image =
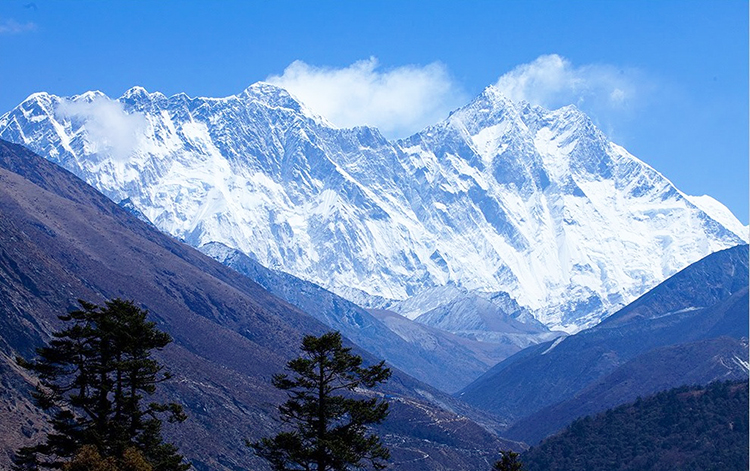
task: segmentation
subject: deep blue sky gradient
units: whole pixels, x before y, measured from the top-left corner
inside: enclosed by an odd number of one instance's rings
[[[425,65],[440,60],[471,97],[505,73],[544,54],[560,54],[575,65],[604,64],[639,71],[651,92],[635,113],[625,116],[594,116],[614,140],[670,178],[682,190],[690,194],[709,194],[726,204],[745,225],[748,221],[748,2],[744,0],[625,0],[391,1],[125,1],[3,0],[0,4],[0,114],[11,109],[33,92],[43,91],[66,96],[97,88],[113,98],[135,85],[170,95],[180,92],[204,96],[226,96],[240,92],[250,84],[282,71],[296,59],[317,66],[343,67],[375,55],[384,69],[411,64]]]

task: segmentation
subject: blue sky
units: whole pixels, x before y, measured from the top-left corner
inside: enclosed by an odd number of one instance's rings
[[[10,110],[33,92],[42,91],[68,96],[96,88],[115,98],[136,84],[168,95],[180,92],[204,96],[234,95],[260,79],[287,85],[316,111],[340,125],[375,124],[391,137],[398,137],[445,116],[449,110],[464,104],[489,84],[498,84],[514,97],[553,107],[574,103],[588,113],[611,138],[670,178],[681,190],[694,195],[710,194],[728,206],[745,225],[748,221],[748,2],[744,0],[671,1],[667,0],[485,1],[227,1],[125,1],[5,0],[0,3],[0,113]]]

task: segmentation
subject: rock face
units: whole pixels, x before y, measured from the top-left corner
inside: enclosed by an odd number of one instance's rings
[[[574,106],[552,111],[508,101],[493,87],[440,123],[406,139],[390,143],[373,128],[335,129],[283,90],[260,82],[237,95],[224,98],[191,98],[183,94],[170,97],[135,87],[115,101],[96,91],[65,99],[44,93],[35,94],[0,118],[0,137],[27,146],[68,169],[117,202],[124,201],[164,231],[197,247],[214,241],[237,249],[264,265],[313,282],[366,307],[391,309],[412,318],[462,299],[464,293],[500,301],[497,315],[514,316],[502,306],[515,305],[520,318],[534,317],[548,327],[572,332],[596,323],[669,276],[707,254],[746,241],[748,232],[719,202],[685,196],[662,175],[610,141]],[[479,324],[449,309],[442,322],[465,334]],[[436,290],[452,291],[440,305],[409,302],[411,298]]]
[[[117,205],[68,172],[17,145],[0,140],[0,354],[0,423],[4,432],[0,437],[0,468],[9,469],[11,451],[39,439],[47,424],[29,400],[30,379],[13,361],[16,355],[32,358],[35,348],[50,340],[50,334],[62,327],[56,316],[76,307],[78,298],[97,303],[116,297],[136,300],[174,340],[158,357],[176,376],[160,386],[161,394],[185,407],[190,419],[178,427],[165,424],[165,431],[198,470],[269,469],[243,442],[277,433],[282,426],[275,409],[286,396],[271,386],[271,376],[282,371],[286,362],[297,356],[303,334],[321,335],[328,327],[273,295],[251,280],[164,234]],[[388,394],[394,411],[379,431],[393,451],[394,468],[404,470],[479,469],[495,458],[497,449],[518,446],[499,439],[466,417],[471,408],[397,370],[386,386],[366,394]],[[378,361],[371,354],[353,346],[369,362]],[[489,421],[491,416],[475,415]]]
[[[502,416],[515,424],[505,433],[510,437],[532,444],[562,428],[575,418],[596,413],[643,396],[674,387],[730,379],[747,379],[748,372],[748,245],[741,245],[712,254],[679,272],[595,327],[564,338],[527,348],[498,364],[461,392],[458,396],[471,404]]]

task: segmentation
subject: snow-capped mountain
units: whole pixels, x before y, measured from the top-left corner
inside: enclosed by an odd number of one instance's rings
[[[656,171],[610,141],[574,106],[552,111],[507,100],[493,86],[444,121],[402,141],[389,142],[374,128],[336,129],[282,89],[258,82],[236,96],[221,98],[191,98],[183,94],[168,97],[136,87],[114,101],[96,91],[65,99],[44,93],[35,94],[0,119],[0,137],[27,146],[78,175],[116,201],[126,200],[159,228],[196,246],[216,241],[246,253],[265,266],[309,280],[350,299],[374,307],[386,307],[414,318],[457,300],[462,292],[518,307],[515,317],[532,315],[547,326],[572,332],[592,324],[706,254],[747,241],[747,230],[721,204],[712,199],[687,197]],[[443,292],[444,303],[420,292]],[[460,311],[448,325],[461,325]]]

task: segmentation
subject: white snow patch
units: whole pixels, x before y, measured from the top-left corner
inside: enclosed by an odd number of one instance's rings
[[[746,242],[750,239],[750,226],[743,226],[740,222],[727,207],[712,197],[708,195],[697,196],[685,195],[688,200],[712,218]]]
[[[562,336],[558,338],[540,355],[545,355],[548,353],[560,344],[567,336]]]

